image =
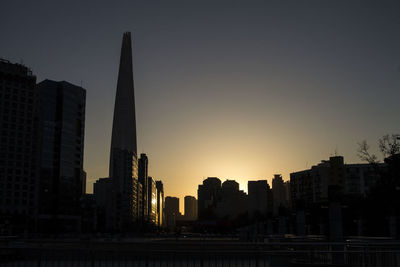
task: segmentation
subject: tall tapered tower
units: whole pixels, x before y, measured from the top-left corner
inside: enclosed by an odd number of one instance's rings
[[[125,231],[137,220],[138,212],[138,185],[137,176],[138,172],[137,165],[137,145],[136,128],[135,105],[132,58],[132,49],[130,32],[125,32],[123,36],[117,85],[114,112],[112,134],[110,156],[109,174],[112,181],[112,216],[111,220],[112,226],[115,230]]]
[[[132,53],[131,37],[130,32],[123,33],[123,38],[121,50],[119,70],[116,95],[115,101],[113,123],[111,148],[119,148],[128,150],[136,154],[137,152],[136,126],[135,109],[134,84],[133,80]],[[112,169],[110,169],[110,176],[112,173]]]

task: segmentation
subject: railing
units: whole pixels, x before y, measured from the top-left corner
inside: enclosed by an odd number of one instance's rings
[[[400,266],[400,243],[377,243],[373,244],[357,243],[318,243],[314,242],[294,243],[285,242],[267,243],[212,242],[158,242],[153,243],[139,242],[104,242],[100,243],[92,242],[65,242],[43,243],[22,247],[2,247],[0,254],[0,266],[15,267],[134,267],[172,266],[187,267],[224,267],[287,267],[326,266],[337,267],[341,266],[368,267],[393,267]]]

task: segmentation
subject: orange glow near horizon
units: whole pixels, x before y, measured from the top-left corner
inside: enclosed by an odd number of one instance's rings
[[[251,138],[246,138],[246,132],[230,125],[230,135],[222,128],[210,127],[215,130],[207,135],[207,127],[190,127],[182,125],[183,129],[176,129],[177,133],[165,131],[163,140],[153,135],[154,141],[146,138],[145,151],[149,159],[149,175],[158,180],[163,180],[165,196],[174,196],[180,198],[180,209],[183,214],[184,207],[184,196],[189,195],[197,197],[197,189],[199,184],[208,177],[218,177],[223,183],[226,179],[235,180],[240,184],[240,189],[247,192],[247,181],[267,179],[270,185],[274,174],[282,174],[284,180],[289,180],[289,173],[309,168],[324,159],[328,159],[333,154],[336,147],[322,144],[325,140],[309,139],[306,134],[295,134],[289,129],[279,131],[276,127],[274,132],[261,127],[248,133]],[[92,184],[98,177],[106,177],[108,172],[107,165],[102,165],[98,168],[88,169],[88,192],[92,189]],[[343,152],[346,162],[357,162],[356,153],[356,143]],[[138,154],[142,152],[140,146]],[[164,141],[166,137],[170,142]],[[325,153],[330,150],[332,153]]]

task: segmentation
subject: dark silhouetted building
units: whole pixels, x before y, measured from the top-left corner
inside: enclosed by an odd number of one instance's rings
[[[225,219],[236,219],[239,215],[244,214],[247,210],[247,196],[245,192],[239,189],[239,183],[233,180],[227,180],[222,183],[221,192],[221,199],[217,204],[216,213],[218,218]]]
[[[387,165],[383,163],[378,165],[374,166],[370,164],[344,164],[345,171],[344,192],[346,194],[350,194],[366,196],[376,184],[379,179],[380,175],[377,171],[377,167],[382,169]]]
[[[180,198],[167,196],[165,199],[165,214],[166,224],[167,228],[171,229],[175,228],[177,219],[180,219],[179,204],[179,199]]]
[[[138,200],[141,196],[138,196],[138,177],[137,154],[136,120],[135,115],[135,104],[133,74],[131,36],[129,32],[125,32],[123,37],[116,94],[114,112],[110,156],[110,160],[109,175],[112,180],[113,185],[112,190],[112,212],[111,217],[114,230],[119,231],[125,231],[132,228],[134,222],[138,220],[139,211]]]
[[[138,179],[139,183],[142,185],[142,189],[143,193],[148,191],[148,185],[147,187],[148,179],[148,158],[146,154],[142,152],[138,161]],[[142,219],[147,220],[148,218],[148,203],[147,198],[148,200],[148,194],[144,193],[145,194],[141,194],[141,198],[139,208],[139,213]]]
[[[238,183],[234,180],[227,180],[223,182],[221,186],[223,198],[224,196],[228,196],[234,193],[235,192],[239,191],[239,183]]]
[[[184,216],[186,220],[196,220],[197,218],[197,201],[195,197],[191,196],[185,196],[184,199]]]
[[[291,209],[292,207],[291,193],[290,180],[289,181],[285,181],[284,184],[285,188],[286,198],[288,202],[287,205],[288,203],[288,208]]]
[[[134,180],[134,185],[136,182],[136,188],[135,186],[136,191],[136,195],[133,196],[133,198],[134,202],[136,198],[136,208],[134,208],[134,212],[136,215],[135,224],[143,224],[143,218],[141,214],[141,207],[143,207],[142,197],[143,199],[142,195],[147,193],[144,191],[143,190],[143,186],[138,180]]]
[[[288,196],[287,189],[287,185],[283,180],[281,175],[280,174],[276,174],[272,180],[272,186],[273,206],[273,211],[274,215],[278,214],[279,209],[280,207],[284,208],[288,208],[288,201],[289,203],[287,196]]]
[[[81,231],[84,233],[92,233],[96,231],[97,231],[97,207],[96,200],[94,196],[94,194],[84,194],[81,198]]]
[[[341,238],[343,234],[342,225],[342,211],[340,202],[343,193],[345,176],[343,156],[336,156],[324,161],[310,169],[290,174],[290,183],[292,204],[292,208],[296,215],[296,234],[300,235],[311,234],[319,234],[326,235],[335,240]]]
[[[258,180],[256,181],[248,181],[248,209],[250,216],[265,216],[272,213],[272,193],[269,185],[267,180]]]
[[[164,190],[162,181],[156,181],[157,197],[157,210],[156,225],[159,227],[163,227],[165,224],[165,218],[164,211],[165,207],[164,200]]]
[[[38,166],[37,126],[38,114],[38,93],[35,87],[36,78],[28,68],[20,64],[13,64],[8,61],[0,59],[0,226],[0,234],[8,234],[34,230],[37,204]]]
[[[109,178],[99,178],[93,185],[93,193],[96,205],[96,219],[97,221],[96,226],[96,230],[101,232],[112,231],[112,225],[111,216],[106,216],[112,213],[112,204],[110,194],[111,189],[112,191],[112,180]]]
[[[221,198],[221,180],[216,177],[209,177],[204,180],[202,185],[199,185],[198,190],[198,215],[199,219],[212,219],[216,217],[216,213],[215,209],[217,205]]]
[[[330,157],[330,160],[325,160],[308,170],[296,172],[290,174],[291,199],[295,209],[297,205],[308,206],[312,203],[328,201],[329,195],[331,195],[344,192],[345,182],[345,165],[342,157],[340,156]]]
[[[303,234],[320,234],[327,235],[332,240],[339,240],[343,238],[343,234],[352,235],[360,235],[364,232],[366,216],[359,212],[369,192],[375,185],[386,168],[386,164],[345,164],[342,156],[334,156],[307,170],[296,172],[290,174],[290,185],[292,209],[296,214],[298,233]]]
[[[80,212],[80,199],[85,193],[86,174],[83,170],[84,140],[85,120],[85,108],[86,92],[83,88],[64,81],[58,82],[49,80],[45,80],[36,85],[40,95],[40,124],[39,128],[41,149],[40,147],[40,172],[39,195],[39,212],[38,217],[39,231],[48,232],[75,232],[80,231],[80,225],[81,221]]]

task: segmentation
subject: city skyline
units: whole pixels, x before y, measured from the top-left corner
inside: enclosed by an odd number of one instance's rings
[[[1,3],[0,32],[0,129],[0,265],[15,266],[199,266],[355,266],[400,266],[400,108],[400,1],[243,0],[95,1],[60,1],[40,0],[33,2],[16,0]]]
[[[17,22],[12,32],[0,26],[0,32],[7,37],[0,45],[0,57],[14,61],[23,58],[26,65],[32,68],[39,82],[47,78],[55,80],[67,80],[87,88],[87,106],[84,168],[88,175],[87,191],[91,193],[93,181],[108,175],[108,162],[120,36],[126,29],[133,32],[134,73],[137,96],[138,153],[146,153],[149,158],[149,175],[163,180],[166,196],[178,196],[182,202],[185,195],[196,195],[196,186],[209,176],[238,180],[241,189],[247,191],[247,180],[267,179],[270,185],[274,174],[279,173],[288,181],[291,172],[305,169],[337,152],[345,158],[347,163],[361,162],[357,157],[357,142],[367,139],[375,151],[378,147],[376,142],[383,134],[400,132],[399,126],[392,123],[400,112],[395,99],[399,99],[400,62],[398,29],[399,17],[395,16],[398,4],[377,7],[369,1],[367,5],[310,2],[304,5],[287,6],[283,4],[252,2],[248,5],[240,1],[226,7],[222,4],[216,4],[211,12],[205,12],[211,3],[198,4],[193,7],[175,1],[169,5],[153,6],[149,4],[124,4],[110,11],[115,14],[122,13],[121,19],[106,27],[110,20],[100,21],[108,10],[104,3],[96,6],[94,14],[83,17],[90,5],[69,6],[68,10],[81,19],[77,22],[83,29],[65,33],[56,29],[64,29],[72,20],[63,15],[55,20],[55,27],[37,19],[27,12],[43,14],[55,9],[51,4],[39,13],[38,5],[19,7],[32,24],[27,26],[42,29],[24,37],[29,42],[29,49],[21,43],[21,34],[26,34],[26,23]],[[15,23],[8,11],[0,20],[2,25]],[[45,35],[50,33],[61,45],[55,46]],[[5,6],[14,11],[18,6],[11,3]],[[310,23],[316,18],[320,18],[320,26]],[[159,18],[163,11],[169,12]],[[214,23],[214,30],[208,27]]]

